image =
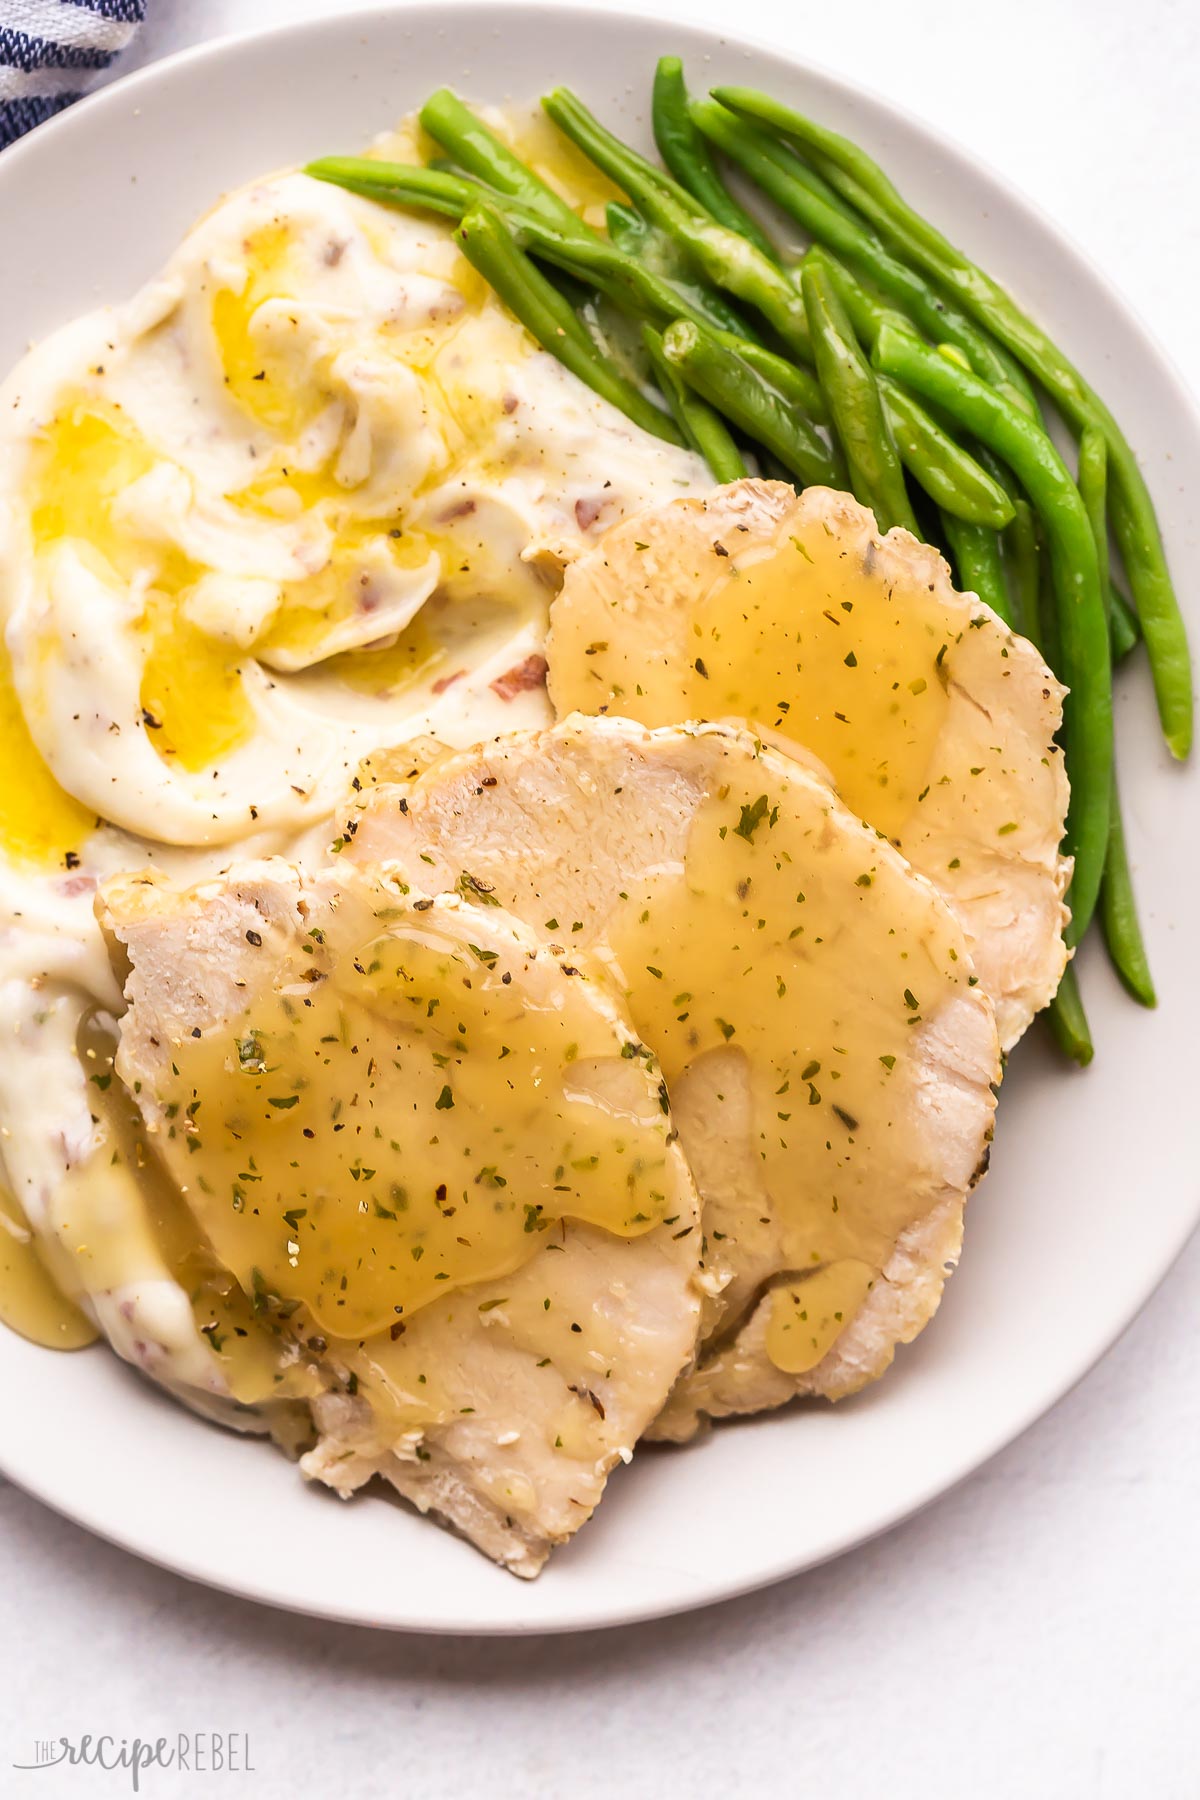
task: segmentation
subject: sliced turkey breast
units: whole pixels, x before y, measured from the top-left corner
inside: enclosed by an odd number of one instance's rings
[[[1068,794],[1062,756],[1054,742],[1064,692],[1036,650],[971,594],[957,593],[941,555],[900,529],[880,537],[872,515],[847,494],[811,487],[799,496],[785,484],[746,479],[699,498],[674,499],[617,524],[568,570],[552,612],[547,650],[550,694],[557,711],[621,714],[652,726],[702,719],[746,718],[781,742],[798,744],[825,762],[847,807],[884,833],[950,902],[963,925],[980,980],[994,1000],[1002,1045],[1009,1048],[1057,989],[1065,963],[1063,894],[1071,870],[1059,853]]]
[[[572,717],[546,732],[506,736],[476,750],[435,755],[421,745],[406,778],[366,786],[346,827],[348,856],[430,890],[481,892],[522,917],[545,942],[607,957],[624,992],[635,1031],[660,1059],[681,1139],[701,1190],[709,1295],[700,1368],[677,1389],[662,1430],[686,1436],[702,1413],[748,1412],[806,1390],[837,1397],[879,1374],[935,1310],[947,1265],[956,1254],[965,1196],[987,1153],[999,1066],[993,1009],[974,976],[961,927],[932,886],[838,802],[825,777],[732,727],[643,728],[627,720]]]
[[[657,1063],[624,1024],[603,978],[551,950],[497,906],[411,897],[406,886],[346,866],[311,877],[275,859],[184,890],[151,873],[110,881],[98,902],[102,921],[129,966],[116,1072],[140,1105],[151,1141],[213,1251],[275,1334],[280,1368],[308,1365],[319,1391],[311,1402],[316,1438],[303,1470],[347,1496],[376,1473],[519,1575],[530,1576],[595,1510],[613,1464],[626,1459],[694,1351],[699,1317],[697,1196],[675,1136]]]

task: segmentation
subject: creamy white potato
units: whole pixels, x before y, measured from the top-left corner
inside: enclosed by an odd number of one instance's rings
[[[8,771],[0,807],[0,1146],[20,1212],[0,1210],[1,1268],[24,1255],[27,1226],[59,1281],[121,1353],[167,1384],[220,1405],[230,1390],[182,1274],[188,1254],[114,1095],[106,1023],[121,1001],[91,908],[98,879],[147,864],[195,881],[237,856],[324,851],[331,806],[365,752],[430,731],[453,745],[549,720],[541,647],[557,570],[613,522],[650,502],[710,486],[703,463],[640,432],[537,347],[462,259],[445,224],[391,211],[287,172],[230,195],[194,229],[160,275],[131,300],[74,322],[31,351],[0,392],[0,752]]]

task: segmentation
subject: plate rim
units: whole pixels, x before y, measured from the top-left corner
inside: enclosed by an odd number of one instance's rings
[[[26,163],[36,163],[44,147],[135,101],[141,91],[172,79],[179,71],[280,42],[365,31],[403,19],[433,28],[456,16],[511,24],[515,16],[544,19],[585,32],[590,26],[651,28],[724,51],[751,50],[789,67],[850,103],[863,103],[877,119],[890,119],[967,172],[973,184],[997,190],[1022,220],[1049,236],[1106,296],[1112,308],[1169,385],[1194,440],[1200,465],[1200,399],[1157,334],[1114,279],[1052,214],[1000,169],[908,106],[776,41],[607,3],[576,5],[566,0],[402,0],[219,35],[184,46],[98,88],[26,134],[0,155],[0,209],[5,182],[21,179]],[[8,1444],[0,1437],[0,1475],[72,1524],[149,1564],[222,1593],[294,1614],[386,1631],[453,1637],[528,1637],[637,1625],[715,1606],[788,1580],[880,1537],[952,1492],[1060,1404],[1126,1334],[1200,1227],[1200,1178],[1185,1175],[1193,1200],[1190,1215],[1097,1345],[1091,1341],[1054,1385],[1051,1399],[1040,1395],[989,1435],[987,1449],[972,1448],[954,1462],[881,1514],[873,1529],[856,1529],[810,1552],[780,1556],[747,1579],[712,1581],[694,1597],[626,1603],[618,1613],[531,1620],[382,1618],[281,1593],[273,1587],[223,1575],[183,1548],[170,1555],[140,1545],[118,1525],[90,1517],[85,1494],[65,1498],[39,1483],[36,1471],[11,1466]],[[512,1595],[518,1604],[525,1584],[516,1584]],[[93,1353],[109,1354],[101,1342]]]

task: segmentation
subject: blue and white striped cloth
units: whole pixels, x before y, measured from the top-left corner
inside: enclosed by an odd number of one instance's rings
[[[0,0],[0,149],[85,93],[92,81],[130,41],[144,16],[145,0]]]

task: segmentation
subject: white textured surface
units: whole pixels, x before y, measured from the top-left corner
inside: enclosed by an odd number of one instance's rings
[[[657,1626],[567,1640],[470,1644],[389,1638],[277,1616],[188,1586],[90,1540],[11,1488],[1,1488],[3,1592],[0,1615],[0,1794],[127,1793],[127,1776],[79,1770],[12,1774],[37,1737],[93,1731],[148,1738],[181,1730],[249,1732],[254,1776],[146,1776],[143,1791],[168,1797],[233,1784],[268,1797],[297,1791],[366,1800],[400,1791],[428,1796],[644,1796],[812,1792],[823,1800],[1025,1799],[1192,1800],[1200,1764],[1200,1346],[1200,1246],[1195,1243],[1140,1321],[1079,1391],[966,1486],[890,1537],[772,1593]],[[1193,386],[1200,387],[1200,355],[1193,324],[1200,253],[1193,184],[1200,137],[1193,85],[1200,62],[1200,18],[1189,0],[1013,0],[999,13],[945,0],[800,9],[769,1],[735,23],[899,99],[990,160],[1060,220],[1148,316]],[[331,9],[303,0],[153,0],[139,60],[217,33]],[[685,13],[696,24],[729,22],[729,7],[697,0]],[[1131,1195],[1131,1218],[1155,1196]]]

